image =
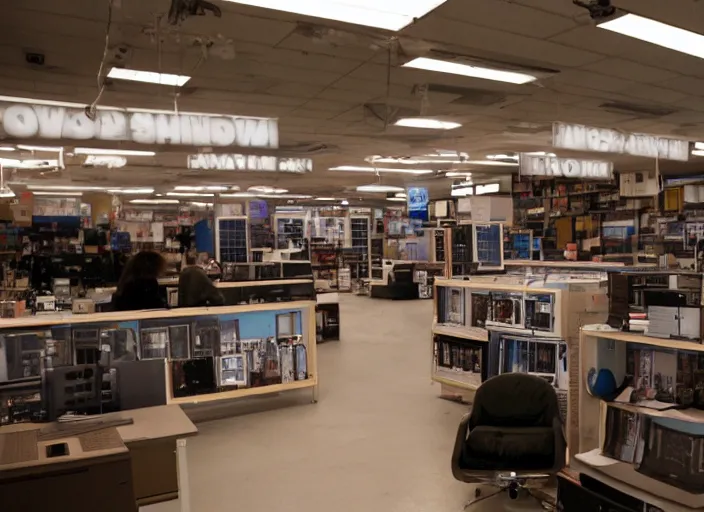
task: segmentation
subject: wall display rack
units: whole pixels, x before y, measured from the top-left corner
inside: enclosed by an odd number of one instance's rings
[[[216,250],[216,257],[219,262],[224,263],[243,263],[249,261],[249,249],[248,220],[246,216],[238,217],[218,217],[216,221],[216,230],[215,234]]]
[[[169,404],[195,404],[305,388],[312,389],[314,402],[317,398],[317,378],[315,301],[300,301],[281,304],[268,304],[104,313],[81,315],[56,315],[5,320],[0,328],[0,423],[49,420],[70,411],[87,412],[103,412]],[[71,391],[76,383],[81,385],[82,393]],[[86,376],[80,383],[74,382],[77,374]]]
[[[276,245],[276,249],[288,249],[290,245],[294,248],[298,249],[303,248],[307,237],[306,214],[274,214],[274,221],[275,235]]]
[[[546,279],[531,277],[487,275],[462,279],[440,279],[435,281],[434,304],[434,322],[432,328],[432,362],[431,379],[442,384],[442,395],[472,400],[474,392],[483,381],[492,376],[509,372],[529,373],[546,379],[556,388],[569,429],[568,443],[577,443],[579,417],[576,411],[570,412],[567,405],[572,398],[577,396],[578,369],[579,325],[605,322],[607,313],[606,281],[602,279],[571,279],[567,276]]]
[[[668,511],[704,510],[704,346],[701,342],[658,338],[639,334],[584,328],[580,337],[579,399],[570,404],[581,418],[579,429],[579,444],[571,452],[570,467],[621,491]],[[602,395],[603,383],[599,380],[604,372],[612,374],[617,385],[625,384],[609,396]]]

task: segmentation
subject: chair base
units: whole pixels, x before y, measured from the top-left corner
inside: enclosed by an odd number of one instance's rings
[[[508,512],[527,510],[536,510],[535,505],[536,501],[541,506],[543,510],[551,511],[555,511],[555,504],[546,501],[545,498],[537,495],[534,488],[527,484],[527,481],[514,477],[503,476],[495,482],[491,484],[481,484],[475,490],[475,497],[464,504],[464,510],[467,510],[474,505],[502,494],[507,493],[511,501],[506,506],[505,510]],[[487,489],[491,488],[496,489],[495,492],[485,494],[483,488]],[[533,504],[532,508],[527,508],[529,502]],[[530,500],[526,500],[527,497],[533,498]],[[535,481],[535,478],[530,479]]]

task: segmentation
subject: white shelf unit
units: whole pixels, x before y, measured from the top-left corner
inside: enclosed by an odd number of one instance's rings
[[[353,215],[350,218],[350,244],[349,249],[358,259],[356,266],[356,272],[352,271],[352,277],[357,279],[370,278],[371,248],[370,225],[370,218],[367,216]]]
[[[512,337],[545,340],[545,344],[562,341],[566,342],[567,368],[567,382],[562,381],[556,373],[555,384],[563,387],[568,405],[571,396],[578,397],[579,339],[579,326],[604,322],[609,314],[606,280],[560,280],[552,281],[501,275],[472,277],[468,280],[452,279],[436,279],[434,294],[434,322],[432,328],[431,379],[443,385],[443,395],[452,394],[470,398],[480,383],[467,381],[461,371],[457,371],[454,380],[445,367],[439,371],[436,336],[447,336],[460,340],[467,340],[470,344],[485,343],[487,351],[493,351],[493,355],[484,359],[484,364],[489,365],[483,375],[500,374],[500,343]],[[569,442],[577,443],[579,418],[567,408],[567,420],[569,427]],[[514,308],[509,317],[491,318],[489,311],[491,307],[503,313]],[[492,295],[503,303],[493,306]],[[489,346],[499,342],[499,346]]]
[[[277,249],[289,249],[289,242],[290,240],[294,248],[299,248],[303,247],[304,241],[307,237],[307,219],[306,214],[274,214],[274,222],[276,246]]]

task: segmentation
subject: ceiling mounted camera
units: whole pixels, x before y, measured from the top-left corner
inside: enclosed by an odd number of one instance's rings
[[[221,9],[214,4],[204,0],[172,0],[168,18],[170,25],[176,25],[183,21],[190,16],[204,16],[209,10],[215,17],[221,17],[222,15]]]
[[[573,0],[573,3],[588,10],[591,18],[594,20],[601,20],[613,16],[617,9],[611,5],[611,0],[592,0],[588,2],[577,0]]]

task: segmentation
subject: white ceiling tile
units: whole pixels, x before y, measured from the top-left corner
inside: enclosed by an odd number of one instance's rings
[[[704,96],[704,79],[685,76],[680,76],[678,77],[661,81],[656,85],[660,86],[693,96],[700,97]]]
[[[659,82],[677,77],[677,73],[656,67],[649,66],[619,58],[606,58],[606,59],[583,66],[582,69],[596,72],[605,75],[609,75],[629,80],[645,83],[652,83]]]

